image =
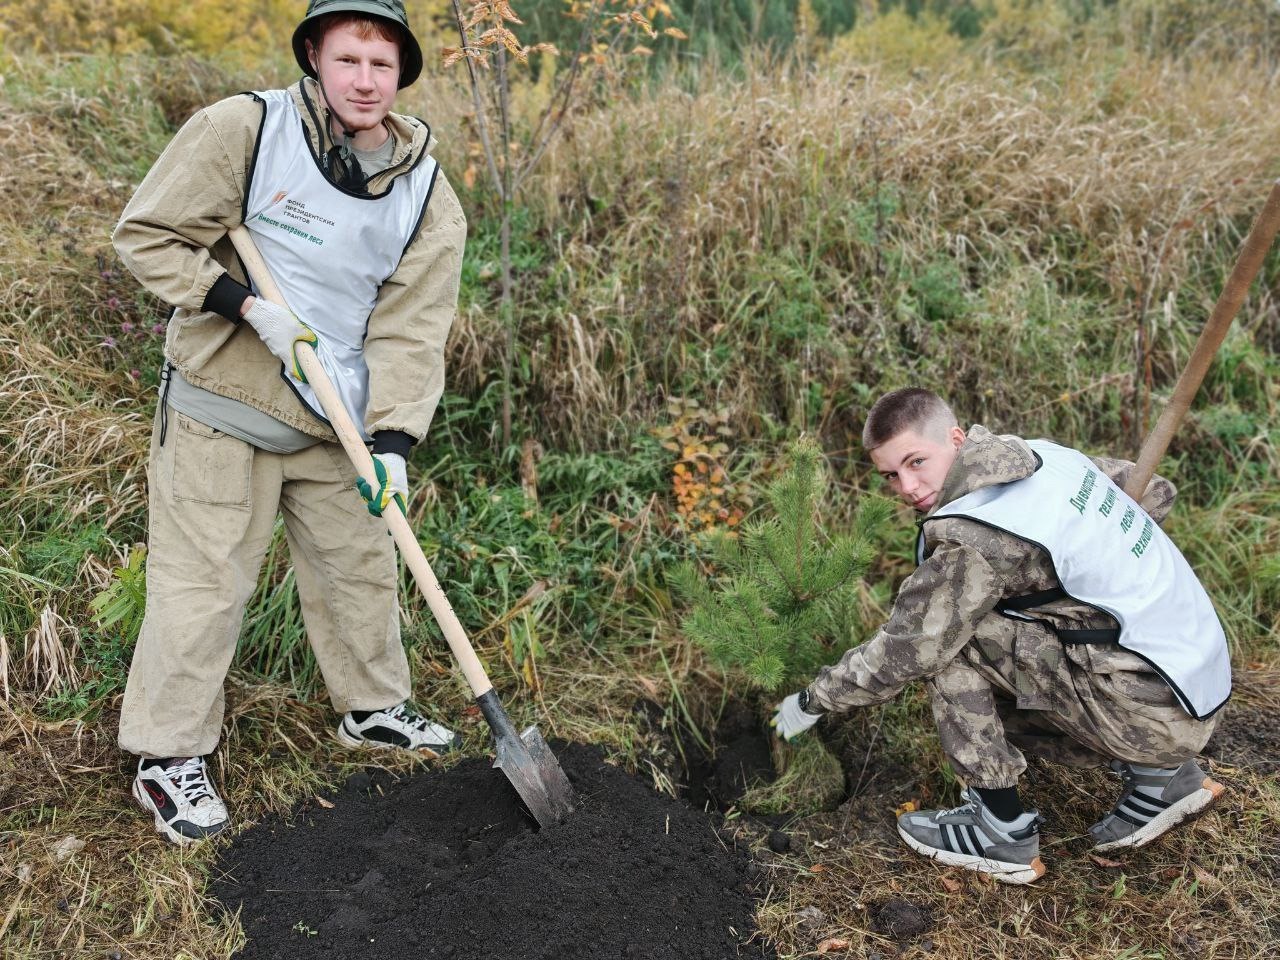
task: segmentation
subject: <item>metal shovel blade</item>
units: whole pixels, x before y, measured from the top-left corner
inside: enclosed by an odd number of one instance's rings
[[[567,778],[555,757],[536,728],[531,726],[517,738],[504,737],[497,742],[494,766],[502,770],[540,826],[544,828],[558,823],[572,811],[573,793]]]
[[[573,810],[573,791],[564,771],[536,727],[530,726],[518,737],[494,692],[490,690],[476,700],[494,732],[496,758],[493,765],[504,773],[541,828],[546,828],[559,822]]]

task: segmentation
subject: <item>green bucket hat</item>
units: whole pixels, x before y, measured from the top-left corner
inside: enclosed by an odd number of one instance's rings
[[[292,46],[297,62],[304,73],[314,79],[316,75],[307,55],[305,42],[316,19],[333,13],[355,13],[390,21],[402,28],[403,36],[401,74],[398,87],[402,89],[413,83],[421,73],[423,62],[422,52],[417,40],[410,29],[402,0],[309,0],[306,15],[295,30],[292,39]]]

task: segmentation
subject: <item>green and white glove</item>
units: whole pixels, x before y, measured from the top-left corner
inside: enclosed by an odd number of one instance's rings
[[[393,497],[398,503],[402,513],[407,513],[405,498],[408,492],[406,463],[404,458],[397,453],[387,452],[373,455],[373,463],[378,485],[375,489],[363,478],[357,478],[355,485],[357,490],[365,501],[369,513],[375,516],[381,516]]]
[[[821,719],[821,713],[811,713],[805,708],[808,704],[808,690],[785,697],[770,722],[778,735],[789,741],[809,729]]]
[[[294,379],[303,383],[308,382],[296,358],[295,347],[298,342],[306,342],[313,346],[319,341],[315,332],[287,309],[260,297],[255,297],[250,307],[243,316],[258,334],[271,353],[281,361]]]

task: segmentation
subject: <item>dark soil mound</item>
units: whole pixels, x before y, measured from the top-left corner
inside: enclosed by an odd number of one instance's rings
[[[398,780],[380,771],[358,774],[329,799],[333,806],[305,803],[288,822],[269,820],[247,830],[224,852],[211,892],[231,911],[238,909],[249,941],[240,958],[328,958],[502,960],[634,958],[688,960],[775,956],[773,949],[755,938],[747,855],[717,834],[715,821],[606,764],[597,749],[571,744],[556,751],[578,797],[575,814],[557,827],[537,832],[503,775],[483,760],[466,761],[445,772],[426,772]]]

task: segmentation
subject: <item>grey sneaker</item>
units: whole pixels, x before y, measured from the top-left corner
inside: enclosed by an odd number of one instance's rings
[[[1210,778],[1192,758],[1174,770],[1159,773],[1137,772],[1129,763],[1113,760],[1110,768],[1121,776],[1124,786],[1120,797],[1112,811],[1090,829],[1097,850],[1102,851],[1143,846],[1184,821],[1201,813],[1224,792],[1225,787]]]
[[[382,710],[372,711],[355,711],[345,714],[335,733],[336,739],[347,747],[384,748],[398,748],[417,752],[433,758],[457,748],[461,742],[461,737],[444,726],[430,722],[405,702]]]
[[[898,818],[898,831],[904,842],[915,851],[942,863],[986,873],[1005,883],[1026,884],[1033,882],[1045,873],[1045,868],[1038,855],[1038,830],[1041,819],[1036,812],[1025,812],[1016,820],[1009,822],[1002,821],[986,808],[976,790],[967,789],[962,795],[966,802],[954,809],[905,813]]]

